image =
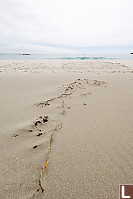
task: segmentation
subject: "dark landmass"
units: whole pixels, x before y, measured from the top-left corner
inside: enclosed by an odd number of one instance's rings
[[[20,54],[23,55],[32,55],[30,54]]]

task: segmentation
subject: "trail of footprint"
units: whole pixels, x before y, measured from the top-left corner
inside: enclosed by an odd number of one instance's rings
[[[64,84],[63,87],[65,88],[64,92],[60,95],[39,103],[34,105],[38,106],[42,106],[41,107],[45,106],[50,105],[49,101],[50,102],[54,101],[58,99],[62,99],[62,105],[61,103],[62,111],[63,116],[66,112],[65,106],[64,97],[71,96],[72,96],[74,91],[76,91],[77,88],[81,90],[84,89],[86,89],[85,85],[94,86],[104,86],[102,85],[107,84],[103,81],[94,80],[84,79],[77,79],[77,80],[65,86]],[[46,171],[48,164],[49,160],[49,156],[51,152],[52,148],[53,137],[54,137],[55,132],[60,131],[58,130],[62,129],[62,122],[59,123],[61,124],[59,124],[54,128],[44,132],[40,132],[35,136],[38,136],[39,137],[48,133],[51,133],[50,137],[49,148],[49,149],[46,160],[44,167],[43,167],[40,176],[39,174],[38,182],[41,192],[44,192],[44,189],[41,183],[41,179],[44,174]],[[44,123],[48,121],[48,116],[43,116],[45,117],[40,117],[39,120],[35,121],[34,124],[37,129],[37,130],[41,131],[40,130],[38,127],[39,125]],[[86,93],[80,93],[80,96],[84,96],[92,93],[88,92]],[[34,199],[35,197],[35,192],[32,197]],[[39,191],[38,189],[37,191]]]

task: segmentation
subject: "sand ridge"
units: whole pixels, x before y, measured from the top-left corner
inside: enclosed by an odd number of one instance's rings
[[[125,62],[121,60],[97,61],[91,60],[92,61],[82,60],[72,60],[74,61],[68,60],[41,60],[43,61],[37,60],[27,60],[17,61],[19,60],[13,61],[1,60],[0,68],[0,72],[13,73],[13,72],[22,73],[45,73],[43,74],[50,73],[64,72],[67,73],[103,73],[101,72],[108,73],[133,73],[132,59],[131,61],[129,61]]]

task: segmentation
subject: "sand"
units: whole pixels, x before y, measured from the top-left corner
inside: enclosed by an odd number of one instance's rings
[[[98,199],[103,198],[118,198],[119,188],[119,184],[133,184],[133,173],[132,169],[133,161],[132,155],[133,127],[133,61],[126,60],[120,61],[116,60],[108,61],[87,61],[83,60],[79,61],[69,60],[25,61],[21,60],[11,61],[0,61],[0,129],[0,195],[2,199],[27,199],[31,198],[46,199],[83,199],[94,198]]]

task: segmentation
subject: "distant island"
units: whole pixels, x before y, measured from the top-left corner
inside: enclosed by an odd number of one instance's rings
[[[133,54],[133,52],[129,53],[132,54]]]
[[[30,54],[19,54],[22,55],[32,55]]]

